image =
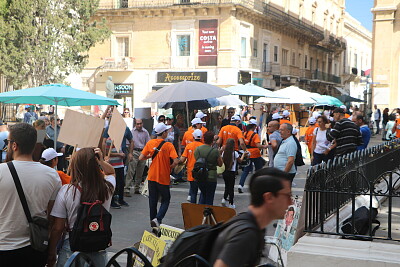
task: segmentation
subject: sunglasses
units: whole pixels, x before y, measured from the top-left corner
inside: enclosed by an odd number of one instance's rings
[[[8,139],[4,139],[3,141],[5,146],[9,146],[7,145],[10,144],[16,141]]]

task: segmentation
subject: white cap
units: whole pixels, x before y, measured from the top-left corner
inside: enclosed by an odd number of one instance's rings
[[[155,126],[155,130],[156,134],[160,134],[167,130],[171,128],[171,125],[168,125],[168,126],[163,123],[159,123]]]
[[[45,150],[42,152],[41,159],[42,157],[45,161],[49,161],[55,158],[63,155],[63,153],[57,153],[53,148],[49,148]]]
[[[200,120],[202,119],[198,118],[194,118],[191,122],[192,126],[193,125],[200,123],[204,124],[206,123]]]
[[[238,116],[240,115],[235,115],[231,117],[231,121],[239,121],[242,119]]]
[[[316,123],[316,118],[312,117],[311,116],[308,120],[309,124],[312,125]]]
[[[290,116],[290,112],[288,110],[284,110],[282,113],[283,116],[286,117]]]
[[[296,128],[293,128],[292,133],[292,134],[296,134],[300,131]]]
[[[274,113],[272,116],[272,120],[275,120],[280,119],[283,117],[278,113]]]
[[[192,134],[195,140],[196,139],[201,139],[203,135],[202,131],[200,129],[196,129]]]
[[[347,109],[345,105],[342,105],[339,107],[345,110]]]
[[[250,119],[248,124],[250,125],[254,124],[252,125],[257,125],[257,121],[254,119]]]
[[[334,121],[334,118],[333,117],[329,117],[330,122],[331,121]]]
[[[325,116],[328,117],[330,116],[330,112],[327,110],[325,110],[324,113]]]
[[[195,116],[195,118],[198,118],[203,119],[201,118],[208,116],[201,111],[198,111]]]

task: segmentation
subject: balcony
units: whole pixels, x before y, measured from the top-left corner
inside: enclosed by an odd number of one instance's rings
[[[300,78],[303,79],[312,79],[312,75],[310,70],[305,69],[301,69],[303,70],[300,70]]]
[[[133,58],[129,57],[115,57],[111,58],[104,58],[103,61],[103,67],[104,69],[119,70],[124,70],[132,68]]]
[[[241,57],[239,60],[239,65],[241,69],[257,70],[258,71],[262,68],[260,59],[253,57]]]
[[[275,75],[280,75],[280,64],[271,62],[262,62],[262,72],[266,73],[264,74]]]
[[[326,81],[324,82],[329,82],[337,84],[341,84],[341,78],[337,76],[323,72],[316,70],[313,72],[312,79],[317,80]]]

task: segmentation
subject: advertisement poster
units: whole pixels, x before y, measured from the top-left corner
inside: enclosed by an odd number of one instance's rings
[[[218,38],[218,22],[217,18],[212,20],[199,20],[199,51],[198,66],[217,66]]]
[[[153,266],[158,266],[160,263],[160,258],[164,255],[164,251],[166,246],[166,242],[157,237],[153,234],[147,231],[144,231],[139,247],[139,251],[145,255],[150,262],[151,262]],[[135,267],[139,267],[144,266],[143,262],[137,257],[133,266]]]

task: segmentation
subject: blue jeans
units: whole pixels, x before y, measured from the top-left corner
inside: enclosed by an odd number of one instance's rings
[[[163,185],[158,183],[154,181],[148,181],[149,198],[150,220],[157,218],[158,222],[161,223],[163,218],[164,218],[168,209],[170,202],[171,195],[170,194],[170,186],[168,185]],[[161,204],[159,209],[157,213],[157,203],[160,196],[161,198]]]
[[[250,164],[250,165],[244,168],[241,176],[239,184],[243,187],[247,177],[249,173],[250,171],[251,173],[253,166],[252,168],[253,163],[252,165],[253,162],[255,167],[255,172],[263,167],[263,161],[261,157],[257,157],[259,158],[250,158],[251,163]]]
[[[74,253],[70,250],[70,246],[69,239],[65,239],[62,247],[59,253],[56,266],[59,267],[63,267],[69,258]],[[84,252],[92,259],[94,266],[104,266],[106,265],[108,260],[107,258],[107,254],[105,250],[101,251],[88,253]]]
[[[198,182],[194,181],[190,181],[190,186],[189,190],[190,202],[196,204],[197,202],[198,185]]]
[[[217,182],[211,182],[207,181],[205,182],[198,182],[198,188],[199,188],[201,193],[200,195],[199,204],[213,205],[213,203]]]

